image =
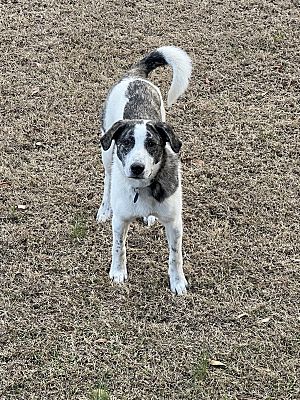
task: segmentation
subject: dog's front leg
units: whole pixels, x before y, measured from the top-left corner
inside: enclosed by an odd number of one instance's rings
[[[169,246],[169,269],[168,271],[170,282],[171,291],[180,295],[185,294],[187,289],[188,284],[185,278],[183,270],[182,249],[182,221],[181,216],[176,219],[172,221],[165,224],[167,237]]]
[[[119,283],[123,283],[127,278],[126,255],[126,238],[129,226],[129,222],[123,220],[119,217],[114,214],[112,219],[113,237],[112,260],[111,267],[109,275],[111,279],[115,282]]]

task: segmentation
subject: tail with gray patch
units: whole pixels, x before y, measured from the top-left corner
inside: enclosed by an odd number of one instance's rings
[[[167,103],[170,106],[175,103],[179,96],[182,95],[187,88],[191,74],[192,68],[192,63],[190,58],[185,51],[177,47],[171,46],[165,46],[157,49],[149,54],[131,68],[129,72],[131,74],[147,78],[151,71],[160,66],[171,65],[173,72],[173,77],[170,89],[169,88]]]

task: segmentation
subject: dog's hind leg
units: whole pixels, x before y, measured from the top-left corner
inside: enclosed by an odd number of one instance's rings
[[[109,275],[112,280],[117,283],[123,283],[127,278],[126,255],[126,239],[129,226],[129,222],[123,220],[114,214],[112,219],[113,237],[112,262],[110,270]]]
[[[183,270],[182,249],[182,223],[181,216],[174,220],[173,220],[165,224],[166,232],[167,237],[169,246],[169,268],[168,272],[170,281],[170,285],[171,291],[179,295],[186,294],[188,284],[185,278]]]
[[[111,173],[112,165],[113,149],[113,145],[109,150],[105,151],[102,150],[102,158],[105,170],[104,187],[103,197],[101,205],[98,211],[96,219],[99,223],[107,221],[110,217],[112,212],[111,209],[110,199],[111,185]]]
[[[103,199],[100,207],[97,213],[96,219],[98,223],[104,222],[108,220],[110,218],[112,211],[111,212],[110,199],[110,193],[111,177],[111,173],[109,173],[105,172],[104,184],[104,188]]]

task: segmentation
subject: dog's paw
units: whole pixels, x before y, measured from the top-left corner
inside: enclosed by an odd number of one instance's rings
[[[117,283],[124,283],[127,279],[127,270],[125,269],[111,267],[109,274],[110,279],[114,282]]]
[[[150,217],[145,217],[143,218],[144,224],[149,226],[149,227],[153,225],[155,223],[156,219],[154,216],[148,216]]]
[[[111,208],[107,205],[106,204],[102,204],[99,209],[97,213],[96,220],[98,223],[102,223],[107,221],[111,216],[112,212]]]
[[[178,295],[183,295],[187,293],[188,283],[185,278],[183,274],[183,276],[173,275],[175,276],[170,276],[170,287],[172,292]]]

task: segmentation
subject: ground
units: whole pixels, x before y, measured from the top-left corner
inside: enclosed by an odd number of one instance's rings
[[[299,118],[300,114],[299,53],[300,12],[298,0],[208,1],[75,1],[1,1],[0,79],[1,85],[1,143],[0,190],[1,256],[0,399],[77,399],[235,399],[300,399],[299,379],[300,347],[299,279],[300,257],[299,230]],[[130,65],[155,48],[169,43],[186,49],[193,61],[193,74],[188,91],[167,113],[167,118],[183,141],[182,158],[183,185],[184,265],[191,288],[185,297],[175,297],[169,290],[167,276],[167,248],[163,228],[158,224],[148,228],[137,222],[130,229],[128,241],[129,282],[121,287],[110,283],[108,273],[111,257],[111,223],[98,226],[95,221],[103,186],[103,175],[99,147],[99,116],[107,91]],[[166,97],[171,77],[169,69],[159,69],[151,76]],[[216,367],[214,360],[225,364]]]

